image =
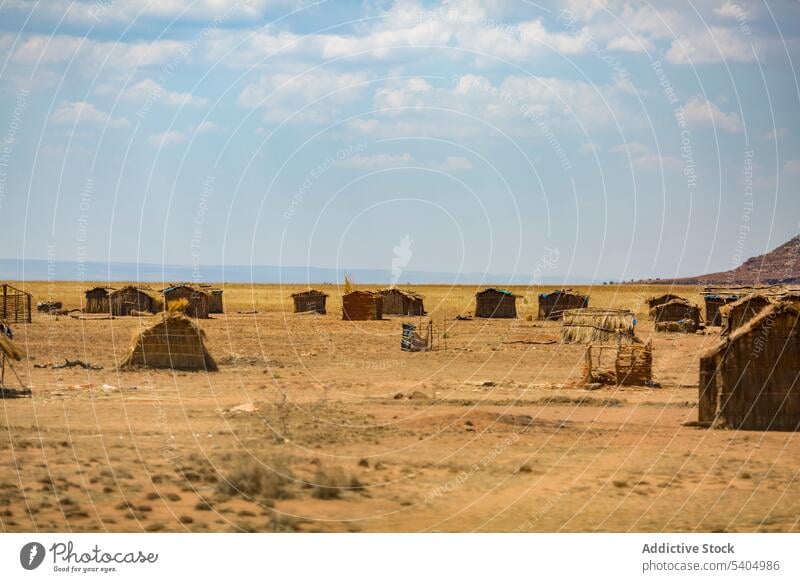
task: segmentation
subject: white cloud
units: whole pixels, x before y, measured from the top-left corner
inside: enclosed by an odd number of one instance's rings
[[[691,35],[683,35],[672,41],[671,45],[666,54],[666,60],[673,64],[713,64],[727,61],[749,63],[755,60],[754,50],[758,53],[758,41],[754,39],[751,44],[739,33],[734,29],[714,26],[709,29],[695,30]]]
[[[417,77],[399,82],[391,82],[376,90],[374,97],[374,107],[377,109],[420,108],[430,103],[426,98],[426,94],[431,94],[433,89],[429,83],[422,78]]]
[[[726,113],[720,110],[718,106],[712,102],[707,100],[700,95],[696,95],[691,98],[683,108],[684,117],[687,123],[699,125],[713,125],[718,128],[728,132],[735,133],[742,131],[742,125],[739,116],[735,113]]]
[[[202,121],[196,128],[196,133],[214,133],[219,132],[223,130],[223,128],[217,124],[211,121]]]
[[[181,131],[174,130],[164,132],[151,135],[148,139],[148,143],[152,146],[161,148],[166,146],[184,143],[187,138]]]
[[[207,99],[195,96],[187,92],[176,92],[167,90],[159,83],[151,79],[145,79],[134,84],[126,90],[124,96],[126,100],[139,103],[159,103],[172,106],[183,106],[187,105],[202,106],[207,104]]]
[[[715,14],[722,18],[731,19],[742,21],[746,19],[750,16],[750,10],[742,5],[732,2],[728,0],[721,6],[714,9]]]
[[[270,122],[281,122],[292,116],[295,120],[318,123],[328,122],[345,106],[366,89],[367,74],[361,73],[348,73],[338,74],[325,70],[320,70],[313,73],[297,75],[285,74],[262,75],[259,80],[246,86],[237,100],[242,107],[259,107],[264,109],[264,120]]]
[[[623,36],[615,37],[608,42],[607,46],[609,50],[614,50],[635,53],[642,53],[654,50],[654,44],[642,36],[635,36],[625,35]]]
[[[96,108],[93,104],[86,102],[80,101],[78,102],[64,102],[60,103],[50,118],[54,123],[64,124],[71,123],[107,124],[109,128],[117,128],[128,127],[130,124],[127,119],[121,117],[111,118],[109,114]]]
[[[339,165],[345,167],[370,170],[401,166],[411,164],[414,160],[410,153],[404,153],[399,155],[385,154],[377,154],[368,156],[356,155],[341,161]]]

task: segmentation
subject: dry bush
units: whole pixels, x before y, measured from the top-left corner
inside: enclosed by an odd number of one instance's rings
[[[263,500],[286,499],[292,497],[288,487],[294,479],[287,460],[283,459],[271,459],[261,462],[250,457],[242,457],[237,464],[224,479],[220,480],[216,488],[218,493],[229,496],[240,495]]]
[[[361,491],[364,487],[362,483],[354,476],[348,476],[343,469],[337,467],[332,469],[325,469],[321,468],[316,472],[312,486],[312,496],[318,499],[325,500],[336,499],[340,498],[342,493],[346,491]]]
[[[167,310],[170,314],[174,314],[185,313],[189,306],[189,301],[184,298],[168,301],[167,306]]]

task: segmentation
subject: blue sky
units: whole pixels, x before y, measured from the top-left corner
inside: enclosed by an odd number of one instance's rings
[[[7,1],[0,2],[0,244],[2,258],[145,262],[179,264],[291,265],[390,269],[399,252],[405,269],[621,279],[695,274],[724,269],[786,241],[800,231],[800,94],[794,63],[800,63],[800,6],[795,2],[518,2],[468,0],[445,3],[362,1],[358,2],[93,0]]]

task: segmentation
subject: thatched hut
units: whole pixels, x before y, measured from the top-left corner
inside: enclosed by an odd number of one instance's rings
[[[321,314],[326,314],[326,302],[328,295],[321,291],[312,289],[295,293],[291,295],[294,305],[294,312],[298,313],[315,312]]]
[[[773,302],[766,295],[758,294],[751,294],[724,306],[720,309],[721,323],[722,327],[721,334],[726,336],[749,321]]]
[[[32,323],[32,296],[31,294],[7,284],[3,284],[0,288],[0,321],[4,320],[11,323]]]
[[[342,296],[342,300],[343,320],[378,320],[382,319],[382,296],[378,293],[370,291],[360,290],[356,290]]]
[[[570,310],[588,308],[589,304],[589,297],[570,289],[562,289],[547,293],[543,293],[538,296],[538,319],[543,320],[558,320],[562,319],[564,311]]]
[[[653,296],[645,300],[645,302],[648,308],[648,312],[650,315],[651,320],[652,318],[652,309],[657,306],[668,303],[673,300],[685,300],[685,299],[675,294],[670,293],[666,293],[661,295]]]
[[[483,318],[517,318],[516,303],[517,296],[508,290],[495,288],[488,288],[476,293],[476,305],[475,316]]]
[[[723,306],[736,301],[739,299],[739,295],[729,294],[709,293],[704,296],[706,317],[705,320],[708,326],[720,326],[722,321],[721,318],[720,310]]]
[[[646,344],[619,344],[615,346],[595,346],[591,344],[587,345],[585,356],[582,381],[586,384],[594,383],[633,386],[653,386],[652,353],[652,344],[649,340]],[[614,356],[613,370],[608,363],[603,361],[604,352],[611,352]]]
[[[125,316],[146,313],[157,313],[161,306],[160,302],[144,290],[133,286],[125,286],[127,287],[110,292],[108,297],[110,314],[114,316]]]
[[[640,341],[635,337],[636,319],[634,313],[628,310],[617,309],[583,308],[563,312],[561,334],[563,343],[631,343]]]
[[[411,291],[405,291],[395,288],[388,288],[380,291],[383,302],[382,309],[384,315],[419,316],[425,315],[423,296]]]
[[[135,335],[129,352],[119,367],[126,368],[141,366],[151,368],[163,368],[177,370],[195,370],[216,371],[218,366],[205,347],[205,334],[191,319],[181,314],[166,312],[158,316],[158,321]]]
[[[164,302],[164,308],[168,309],[170,303],[178,301],[185,300],[187,304],[183,311],[189,317],[205,319],[209,318],[209,294],[196,287],[184,284],[174,285],[163,290]]]
[[[109,287],[95,287],[86,291],[85,292],[85,302],[83,311],[86,313],[109,313],[110,311],[109,294],[115,290]]]
[[[800,309],[796,304],[784,302],[770,305],[700,358],[700,368],[698,419],[701,425],[748,430],[776,430],[797,431],[800,427],[800,315]]]
[[[699,329],[702,320],[700,307],[695,304],[682,298],[678,298],[655,306],[650,311],[650,319],[654,320],[656,324],[656,331],[678,331],[686,333],[693,333]]]

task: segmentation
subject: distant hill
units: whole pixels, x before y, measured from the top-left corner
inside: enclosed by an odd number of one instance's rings
[[[728,271],[697,276],[658,281],[663,284],[716,285],[764,285],[794,283],[800,283],[800,234],[775,249],[765,254],[748,259],[741,266]]]

